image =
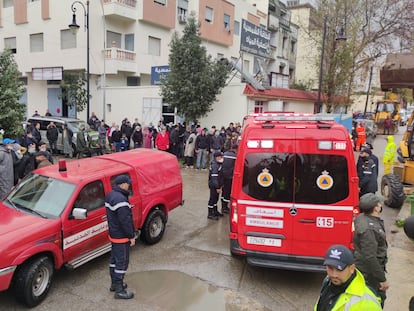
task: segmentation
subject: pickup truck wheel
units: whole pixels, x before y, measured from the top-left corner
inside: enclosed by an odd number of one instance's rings
[[[51,284],[54,271],[52,261],[46,256],[42,256],[29,261],[20,268],[16,275],[14,286],[14,290],[17,300],[29,307],[34,307],[41,303],[45,298],[49,290]]]
[[[150,212],[144,224],[140,237],[143,242],[150,245],[154,244],[160,241],[164,233],[166,225],[167,219],[163,211],[159,209],[155,209]]]
[[[384,204],[392,208],[399,208],[404,204],[405,197],[403,189],[403,185],[399,179],[399,177],[393,174],[387,174],[382,177],[381,184],[381,194],[385,197]]]

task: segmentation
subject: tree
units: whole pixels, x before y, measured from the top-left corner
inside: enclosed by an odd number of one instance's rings
[[[185,116],[187,121],[195,121],[199,118],[205,116],[208,112],[212,110],[212,105],[215,100],[217,95],[225,85],[231,67],[227,61],[223,60],[212,60],[211,55],[207,56],[206,48],[201,45],[201,39],[199,35],[199,25],[193,15],[189,17],[183,32],[183,36],[179,37],[178,33],[174,32],[170,46],[169,62],[170,70],[170,74],[161,80],[161,88],[160,93],[163,98],[172,108],[177,108],[178,114]]]
[[[321,30],[308,34],[314,39],[317,46],[321,47],[323,22],[327,20],[327,30],[323,68],[323,78],[322,91],[327,94],[328,100],[327,106],[328,110],[333,106],[338,95],[347,98],[354,92],[354,85],[355,77],[367,72],[374,62],[380,63],[382,58],[388,53],[393,52],[397,49],[401,49],[405,46],[413,46],[412,23],[414,16],[414,0],[391,0],[387,1],[377,0],[321,0],[313,20],[315,28]],[[344,31],[346,41],[338,41],[340,29]],[[320,57],[314,62],[320,64]],[[397,41],[400,46],[396,46]]]
[[[25,89],[23,84],[19,79],[20,74],[17,65],[10,50],[4,50],[0,55],[0,129],[5,130],[5,136],[14,137],[21,135],[22,131],[22,123],[24,119],[25,104],[19,102],[19,100],[24,93]]]
[[[63,76],[63,80],[61,82],[60,86],[62,90],[60,97],[63,101],[65,103],[70,107],[75,107],[77,112],[83,111],[85,109],[87,102],[87,91],[85,88],[86,82],[85,71],[80,71],[78,72],[64,72]]]

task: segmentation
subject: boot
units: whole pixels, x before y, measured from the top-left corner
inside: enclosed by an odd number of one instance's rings
[[[229,212],[228,203],[223,201],[222,202],[222,208],[221,210],[223,214],[229,214]]]
[[[218,216],[216,215],[215,215],[213,207],[208,207],[208,219],[217,220],[218,220]]]
[[[116,285],[115,283],[111,283],[110,290],[111,292],[115,292],[116,290]],[[124,290],[129,286],[125,283],[122,284],[122,289]]]
[[[115,293],[114,296],[115,299],[132,299],[134,297],[134,293],[127,291],[124,289],[120,291]]]
[[[217,206],[218,205],[214,205],[213,210],[214,208],[214,214],[219,217],[223,217],[223,214],[218,211]]]

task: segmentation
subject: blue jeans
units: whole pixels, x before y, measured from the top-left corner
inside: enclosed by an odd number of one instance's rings
[[[196,168],[198,169],[202,168],[204,169],[206,168],[207,156],[207,149],[198,149],[196,164]],[[200,165],[201,163],[201,167]]]

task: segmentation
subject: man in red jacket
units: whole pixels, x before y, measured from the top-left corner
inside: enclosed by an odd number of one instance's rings
[[[169,134],[167,131],[165,126],[162,126],[161,128],[161,132],[157,134],[155,141],[155,146],[158,150],[167,151],[169,148],[169,144],[170,140],[169,138]]]

